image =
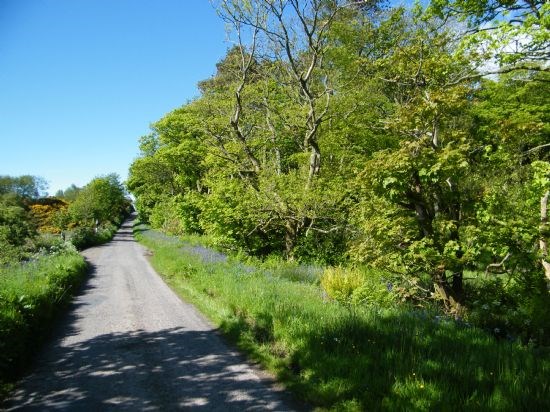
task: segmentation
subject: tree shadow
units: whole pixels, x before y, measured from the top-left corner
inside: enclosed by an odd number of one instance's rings
[[[210,411],[221,410],[290,410],[281,393],[274,391],[269,382],[253,373],[242,362],[242,358],[222,344],[215,331],[201,331],[172,328],[151,332],[141,330],[105,334],[67,346],[56,345],[38,365],[34,373],[24,380],[6,406],[7,410],[101,410],[109,409],[136,410],[169,410],[190,409]]]
[[[289,395],[275,386],[273,379],[252,369],[238,352],[231,350],[222,340],[215,329],[201,330],[178,327],[156,330],[132,330],[103,334],[86,339],[81,337],[78,325],[80,308],[96,304],[101,295],[89,293],[97,286],[99,267],[88,262],[89,269],[87,278],[79,288],[65,315],[54,325],[49,344],[39,350],[31,366],[33,371],[18,384],[11,397],[0,408],[9,411],[77,410],[82,411],[119,410],[184,410],[189,409],[209,411],[274,410],[304,410],[304,406],[295,403]],[[124,226],[113,241],[129,241],[128,229]]]
[[[116,242],[135,242],[135,240],[133,235],[131,231],[130,232],[119,230],[113,237],[109,242],[109,243]]]
[[[307,396],[317,405],[343,408],[347,401],[354,399],[354,407],[363,410],[439,410],[443,411],[482,410],[550,410],[550,399],[546,396],[548,388],[547,370],[550,365],[548,355],[538,357],[534,353],[509,343],[496,341],[482,331],[458,325],[449,320],[419,319],[410,314],[384,316],[375,321],[351,314],[344,322],[327,323],[319,328],[304,330],[298,336],[303,345],[291,355],[290,365],[294,378],[290,377],[290,387],[300,391],[305,390],[304,381],[295,375],[307,376],[307,385],[315,390]]]

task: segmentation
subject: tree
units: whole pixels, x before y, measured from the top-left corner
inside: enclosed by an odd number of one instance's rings
[[[196,222],[196,211],[191,203],[193,195],[204,190],[201,180],[205,169],[204,160],[206,151],[205,144],[202,139],[202,132],[198,126],[198,119],[189,107],[183,107],[168,114],[152,126],[153,133],[141,139],[140,149],[142,155],[132,163],[127,184],[128,188],[137,198],[137,208],[142,219],[149,220],[152,213],[156,215],[155,222],[162,222],[162,209],[170,204],[175,208],[181,207],[186,210],[187,215],[181,217],[188,222],[188,230],[198,230]]]
[[[332,95],[331,72],[322,64],[327,47],[331,26],[344,3],[337,1],[322,1],[314,0],[301,3],[297,0],[279,1],[264,0],[244,4],[237,1],[221,1],[218,9],[223,18],[234,27],[238,41],[238,50],[242,52],[241,80],[235,94],[236,102],[232,125],[237,126],[242,107],[241,93],[246,84],[253,60],[262,57],[275,60],[281,63],[272,65],[272,71],[264,74],[289,86],[288,96],[293,99],[301,114],[302,149],[310,152],[309,160],[307,186],[311,186],[313,180],[319,173],[321,165],[321,154],[318,142],[319,129],[326,117]],[[248,51],[243,44],[242,28],[250,28],[252,40]],[[238,126],[235,130],[239,136]]]
[[[192,104],[201,114],[205,124],[205,135],[210,137],[212,150],[210,154],[220,159],[207,175],[209,190],[226,190],[226,186],[236,188],[237,184],[223,185],[223,179],[238,177],[246,187],[246,197],[239,188],[239,196],[243,199],[255,199],[248,202],[249,231],[245,237],[255,236],[272,240],[284,233],[283,249],[287,257],[292,258],[297,247],[306,238],[309,246],[302,245],[304,254],[312,254],[306,250],[318,242],[318,236],[324,235],[340,237],[346,225],[337,216],[345,202],[341,192],[337,188],[341,181],[331,168],[322,173],[321,162],[340,157],[335,151],[322,156],[322,148],[334,149],[339,146],[333,142],[323,146],[323,127],[329,129],[330,109],[334,94],[337,71],[333,70],[328,52],[331,46],[331,31],[340,14],[346,11],[347,3],[336,1],[257,1],[253,2],[223,1],[217,3],[220,15],[231,27],[236,45],[218,67],[218,71],[213,80],[201,83],[202,98]],[[280,248],[281,242],[274,242],[272,250]],[[356,13],[367,12],[363,9],[357,8]]]
[[[128,202],[125,198],[125,191],[116,173],[104,176],[95,178],[82,189],[73,203],[69,204],[69,211],[75,221],[83,225],[88,225],[108,223],[119,223],[123,215],[127,212]]]
[[[503,1],[435,0],[429,8],[378,7],[382,2],[263,0],[249,1],[223,0],[215,2],[234,43],[217,66],[215,75],[199,84],[201,96],[160,120],[141,143],[142,155],[132,165],[128,186],[136,196],[140,212],[157,227],[178,233],[185,231],[205,232],[219,244],[261,256],[280,252],[284,257],[333,264],[347,263],[372,265],[398,274],[403,284],[421,285],[427,296],[440,298],[449,310],[474,312],[487,291],[509,311],[532,319],[532,327],[518,326],[526,339],[543,335],[548,297],[544,275],[548,260],[547,206],[549,154],[548,72],[544,61],[547,6],[538,1]],[[521,39],[521,47],[512,53],[506,51],[512,38]],[[506,320],[520,324],[520,317],[505,316]],[[488,315],[478,324],[491,325]],[[487,58],[495,59],[488,70]],[[464,274],[471,273],[475,283]]]
[[[482,81],[463,75],[475,69],[466,61],[457,59],[454,31],[442,27],[439,22],[428,22],[423,18],[411,20],[405,17],[404,40],[391,54],[378,60],[379,76],[386,85],[384,93],[394,102],[384,122],[387,135],[394,137],[386,148],[377,152],[367,162],[357,184],[363,198],[357,209],[357,224],[364,230],[351,249],[354,259],[388,267],[407,275],[428,273],[435,284],[436,291],[448,302],[464,302],[464,270],[484,270],[506,259],[515,275],[528,271],[541,278],[532,247],[538,235],[538,202],[544,191],[534,197],[529,186],[521,183],[534,179],[529,158],[545,155],[547,136],[547,111],[544,101],[546,83],[533,83],[532,80],[543,80],[544,73],[537,74],[516,72],[513,77],[503,76],[500,82]]]
[[[7,197],[0,197],[0,265],[15,262],[21,259],[24,255],[24,247],[27,242],[36,235],[36,229],[29,214],[22,204],[18,199]]]
[[[47,182],[41,177],[26,175],[15,177],[5,175],[0,177],[0,195],[11,193],[13,193],[24,198],[35,199],[45,195],[45,192],[48,186]]]
[[[457,51],[465,54],[473,61],[477,62],[476,71],[481,75],[492,73],[500,73],[523,69],[542,71],[548,71],[550,35],[550,6],[546,0],[435,0],[429,5],[427,17],[435,15],[443,19],[455,19],[466,24],[465,29],[462,34],[462,42]],[[492,62],[494,67],[490,67],[486,62]],[[469,75],[477,76],[473,72]]]
[[[465,257],[460,235],[472,197],[467,181],[470,161],[468,154],[472,146],[466,132],[470,122],[465,113],[469,90],[466,84],[449,85],[468,63],[454,60],[452,53],[452,32],[438,27],[439,21],[427,23],[403,12],[393,13],[390,23],[394,28],[401,27],[388,54],[377,58],[374,75],[380,79],[383,92],[388,100],[385,118],[380,118],[386,136],[382,150],[375,151],[366,161],[357,186],[361,196],[356,222],[363,230],[351,251],[355,259],[389,267],[408,276],[415,273],[428,273],[447,300],[462,301],[462,282]]]
[[[79,193],[81,189],[74,184],[73,184],[64,190],[58,190],[55,195],[55,197],[71,202],[75,200]]]
[[[541,202],[549,188],[550,150],[547,144],[549,132],[550,110],[546,102],[549,91],[548,82],[541,82],[536,79],[547,76],[545,73],[526,73],[521,76],[516,73],[503,76],[499,81],[487,81],[478,92],[479,103],[473,108],[476,124],[476,138],[483,146],[486,166],[483,176],[490,184],[485,184],[483,208],[479,208],[479,218],[484,224],[492,226],[494,230],[484,231],[482,239],[484,247],[479,259],[487,266],[506,259],[506,265],[498,266],[500,271],[506,273],[514,273],[519,276],[521,272],[531,273],[534,278],[542,276],[540,254],[544,255],[544,250],[534,249],[538,239],[545,240],[544,222],[539,222],[545,212],[541,208]]]

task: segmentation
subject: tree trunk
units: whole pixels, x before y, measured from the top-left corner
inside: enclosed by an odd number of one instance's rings
[[[433,234],[433,230],[431,218],[429,215],[429,213],[424,205],[420,203],[415,203],[414,208],[415,206],[415,211],[417,220],[422,238],[427,237],[431,238]]]
[[[309,188],[314,178],[319,174],[320,170],[321,155],[319,147],[316,142],[310,142],[311,152],[310,157],[308,183],[307,185]]]
[[[449,209],[450,216],[454,224],[452,227],[449,239],[456,242],[458,246],[458,248],[455,253],[457,261],[453,268],[452,267],[453,273],[452,284],[451,284],[453,296],[457,302],[462,302],[464,289],[463,286],[463,278],[464,266],[461,260],[464,254],[461,246],[459,229],[460,229],[461,208],[460,195],[455,189],[455,187],[451,182],[449,178],[447,182],[451,190],[454,194],[454,201],[451,202]]]
[[[294,250],[296,243],[298,232],[298,222],[292,220],[288,220],[285,225],[285,255],[288,260],[294,260]]]
[[[431,213],[423,199],[423,192],[421,183],[417,172],[415,172],[413,176],[414,185],[408,197],[414,205],[414,209],[422,238],[426,237],[433,238],[433,213]]]
[[[463,296],[464,295],[455,293],[455,288],[462,290],[463,285],[462,284],[463,280],[462,273],[459,274],[462,276],[453,277],[452,284],[450,285],[444,273],[444,267],[441,272],[435,276],[434,283],[434,288],[435,292],[442,300],[447,310],[456,314],[460,313],[462,308],[461,304]]]
[[[539,245],[541,250],[542,256],[542,265],[544,269],[546,278],[549,283],[550,281],[550,263],[547,261],[548,257],[548,247],[546,238],[546,234],[548,231],[548,201],[550,194],[548,190],[541,199],[541,207],[540,212],[541,216],[540,225],[540,236]]]
[[[453,274],[452,282],[451,286],[452,290],[452,294],[454,298],[457,302],[462,302],[463,298],[463,294],[464,290],[463,285],[463,272],[462,268],[461,268],[456,271]]]

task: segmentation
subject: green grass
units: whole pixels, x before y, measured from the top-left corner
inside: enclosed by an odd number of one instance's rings
[[[71,296],[76,287],[81,284],[87,269],[86,264],[82,256],[75,252],[65,253],[57,255],[44,256],[35,261],[8,266],[0,267],[0,399],[6,396],[11,384],[26,365],[29,359],[37,349],[39,344],[47,334],[56,315]]]
[[[299,398],[321,409],[344,410],[429,410],[448,411],[459,410],[488,411],[550,410],[550,357],[547,350],[523,347],[516,343],[498,341],[480,330],[464,326],[429,313],[403,307],[384,309],[374,307],[350,309],[327,300],[317,283],[297,281],[289,274],[289,267],[283,267],[279,272],[273,264],[268,274],[230,258],[227,262],[207,263],[188,251],[182,244],[141,228],[138,239],[153,252],[152,264],[165,278],[172,288],[210,317],[231,340],[270,370]]]

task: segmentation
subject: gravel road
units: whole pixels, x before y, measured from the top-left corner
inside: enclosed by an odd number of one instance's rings
[[[89,249],[83,253],[92,268],[89,279],[64,320],[58,326],[56,336],[38,357],[33,372],[20,383],[7,405],[7,410],[68,410],[89,411],[118,410],[202,410],[207,411],[292,410],[288,395],[273,384],[272,380],[245,362],[239,354],[225,345],[212,325],[190,305],[182,301],[168,288],[151,267],[146,258],[146,250],[132,239],[132,221],[126,221],[111,243]]]

